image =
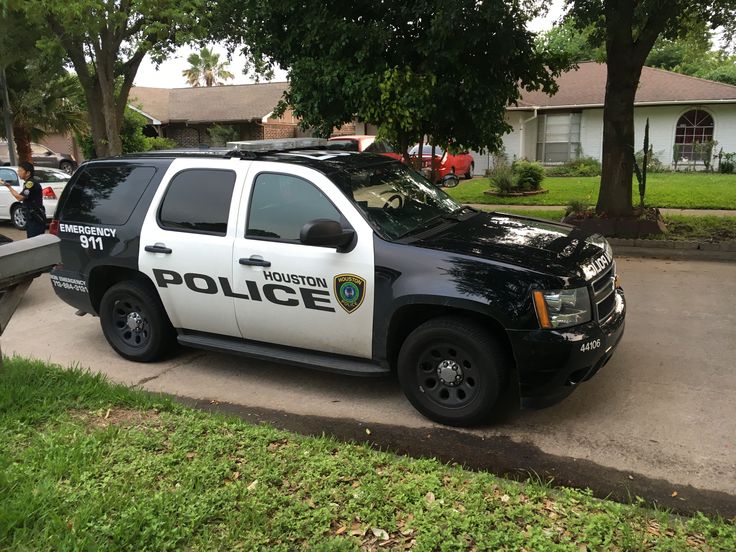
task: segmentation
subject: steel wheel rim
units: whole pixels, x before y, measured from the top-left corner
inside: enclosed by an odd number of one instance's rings
[[[416,367],[417,382],[420,391],[426,399],[439,406],[450,409],[457,409],[465,407],[472,402],[480,392],[480,372],[477,360],[462,348],[450,343],[439,343],[425,348],[418,360]]]
[[[136,299],[128,297],[124,297],[115,301],[112,310],[112,321],[115,334],[120,341],[126,345],[133,348],[143,348],[147,346],[151,338],[151,329],[147,314],[140,302]]]

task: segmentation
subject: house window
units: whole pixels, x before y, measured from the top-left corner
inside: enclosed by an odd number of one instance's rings
[[[536,159],[546,164],[564,163],[580,156],[581,146],[580,140],[581,118],[581,113],[563,113],[561,114],[550,114],[540,115],[538,119],[537,153]]]
[[[675,145],[675,155],[678,160],[701,162],[705,160],[709,160],[712,153],[712,144],[714,133],[714,121],[712,116],[706,111],[699,109],[695,109],[686,113],[679,118],[676,128]]]

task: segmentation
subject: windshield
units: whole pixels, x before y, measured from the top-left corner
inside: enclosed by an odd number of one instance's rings
[[[380,235],[386,239],[392,240],[430,228],[442,221],[442,217],[451,215],[463,207],[443,191],[431,184],[417,173],[405,166],[397,163],[361,168],[342,171],[333,177],[344,192],[354,203]]]

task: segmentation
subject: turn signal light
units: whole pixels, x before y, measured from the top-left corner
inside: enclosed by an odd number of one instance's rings
[[[534,291],[533,293],[534,303],[540,325],[543,328],[548,329],[552,327],[550,320],[546,302],[542,291]]]
[[[51,187],[47,187],[43,189],[42,194],[43,198],[50,199],[57,199],[56,195],[54,191]]]

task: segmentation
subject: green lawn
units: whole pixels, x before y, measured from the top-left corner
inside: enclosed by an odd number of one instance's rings
[[[685,173],[661,173],[648,175],[646,204],[658,207],[706,209],[736,209],[736,175]],[[463,181],[455,188],[446,190],[450,195],[462,203],[476,203],[532,205],[567,205],[575,199],[594,206],[597,201],[600,177],[582,177],[556,178],[546,177],[541,186],[550,193],[520,198],[502,198],[483,194],[490,186],[488,178],[479,178],[468,181]],[[634,184],[634,203],[638,202],[638,184]]]
[[[588,492],[552,488],[532,482],[522,484],[430,460],[415,460],[325,438],[308,438],[231,418],[188,409],[169,400],[120,387],[78,370],[65,371],[36,362],[10,359],[0,376],[0,550],[301,550],[565,550],[736,550],[736,527],[733,522],[699,515],[689,518],[594,498]]]

